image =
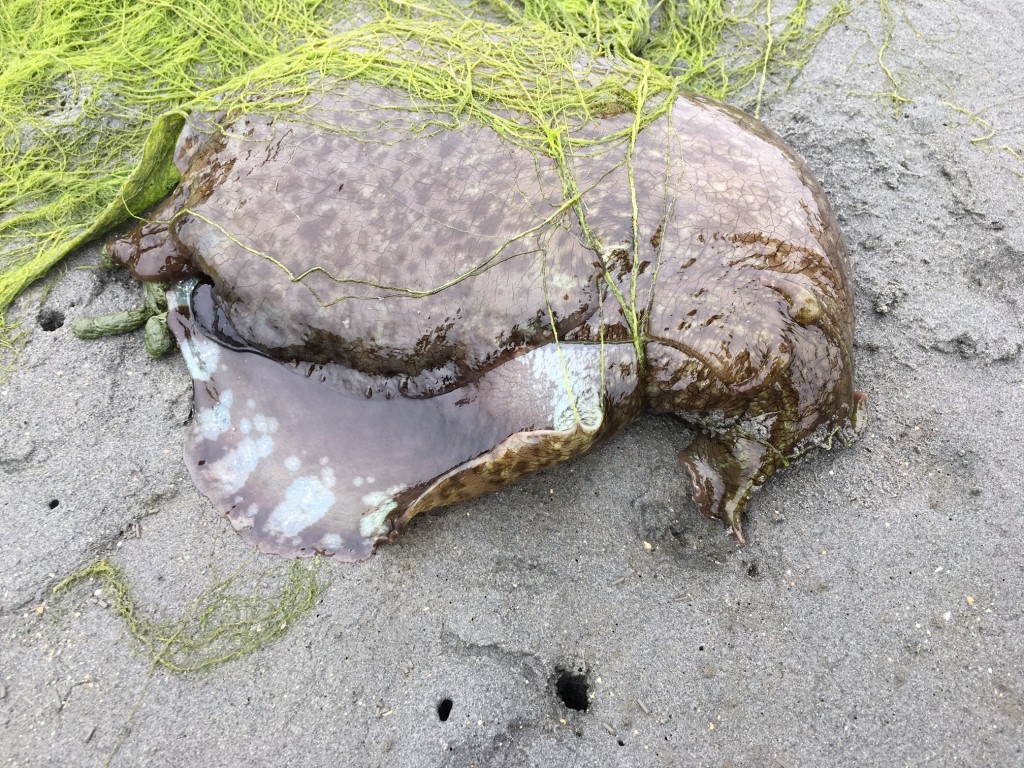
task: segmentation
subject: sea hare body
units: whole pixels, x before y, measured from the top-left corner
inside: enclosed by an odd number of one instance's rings
[[[470,121],[455,122],[389,89],[346,81],[309,100],[295,116],[250,117],[186,127],[175,153],[182,182],[146,223],[110,246],[111,254],[145,280],[175,280],[169,320],[195,379],[195,413],[185,457],[198,487],[261,549],[291,555],[323,552],[361,560],[421,512],[473,497],[590,449],[647,410],[681,414],[703,432],[679,457],[692,479],[697,506],[741,537],[742,512],[751,492],[806,447],[857,431],[864,397],[852,388],[852,294],[844,245],[825,197],[802,161],[759,122],[699,96],[681,95],[638,131],[632,114],[609,115],[579,124],[558,162]]]

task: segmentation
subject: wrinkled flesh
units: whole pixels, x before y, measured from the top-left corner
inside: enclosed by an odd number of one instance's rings
[[[614,140],[570,147],[562,167],[477,125],[449,125],[388,90],[347,83],[309,105],[301,120],[246,118],[220,132],[186,129],[176,154],[183,182],[148,222],[110,247],[113,256],[146,280],[202,276],[213,286],[197,289],[208,309],[199,312],[190,293],[177,290],[169,320],[196,378],[196,414],[185,455],[198,486],[261,548],[291,555],[324,551],[359,560],[420,511],[463,500],[585,451],[648,408],[688,416],[704,433],[679,456],[692,478],[697,506],[741,535],[742,512],[750,493],[808,444],[847,427],[864,400],[852,390],[852,297],[845,251],[828,203],[804,164],[759,122],[701,97],[679,96],[665,115],[628,140],[629,115],[593,121],[577,130],[581,139],[617,134]]]

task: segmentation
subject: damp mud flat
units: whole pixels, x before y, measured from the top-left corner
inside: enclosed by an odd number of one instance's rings
[[[691,479],[697,507],[743,540],[741,521],[751,492],[809,448],[853,440],[864,425],[864,395],[853,390],[853,294],[846,252],[830,206],[804,162],[763,125],[736,110],[690,93],[667,92],[632,105],[608,103],[609,117],[580,117],[561,125],[557,153],[473,120],[460,120],[398,91],[354,82],[330,82],[287,113],[211,123],[202,116],[184,126],[172,155],[182,182],[134,231],[109,245],[111,256],[140,279],[172,282],[169,321],[195,382],[195,417],[184,453],[193,480],[249,542],[267,552],[360,560],[404,529],[416,514],[469,499],[588,451],[648,410],[677,414],[704,431],[681,455],[681,483]]]
[[[1021,762],[1024,679],[1020,651],[1024,499],[1018,469],[1024,465],[1021,298],[1024,228],[1020,165],[1001,145],[1019,149],[1018,122],[1005,95],[1024,89],[1016,54],[1024,32],[1017,15],[969,1],[901,6],[914,28],[897,27],[883,57],[909,104],[867,95],[894,89],[876,65],[885,25],[863,11],[829,34],[803,74],[761,115],[818,173],[847,241],[854,286],[856,388],[870,391],[870,428],[853,448],[824,453],[775,475],[751,501],[745,548],[697,513],[677,458],[683,431],[670,417],[646,415],[588,454],[490,494],[417,518],[410,531],[357,568],[325,562],[337,576],[315,607],[269,647],[198,675],[169,675],[138,650],[103,583],[95,582],[55,599],[49,587],[103,555],[116,561],[142,614],[174,622],[211,583],[242,568],[251,550],[197,490],[181,460],[193,397],[188,368],[178,356],[149,362],[136,335],[82,343],[67,330],[72,317],[115,311],[138,301],[138,285],[126,273],[95,270],[100,246],[81,251],[49,293],[29,296],[42,314],[15,372],[0,388],[0,411],[7,416],[0,440],[0,597],[0,762],[12,765],[171,765],[204,759],[235,767],[267,759],[310,765],[834,765],[1015,765]],[[987,144],[978,125],[943,102],[972,110],[997,131]]]

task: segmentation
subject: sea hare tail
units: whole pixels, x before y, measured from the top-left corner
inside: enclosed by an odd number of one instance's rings
[[[741,545],[746,543],[742,529],[742,517],[749,497],[777,469],[770,448],[735,431],[730,431],[716,435],[700,435],[679,456],[681,463],[689,471],[694,487],[693,497],[700,511],[709,518],[721,520]]]

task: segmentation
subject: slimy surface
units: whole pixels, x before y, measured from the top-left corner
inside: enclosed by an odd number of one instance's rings
[[[746,501],[761,484],[808,448],[855,435],[865,399],[852,388],[852,291],[843,241],[824,195],[804,163],[763,125],[740,112],[689,93],[565,125],[558,152],[523,144],[488,125],[454,119],[393,89],[336,81],[285,116],[248,115],[230,123],[194,115],[173,153],[182,183],[142,226],[110,246],[111,255],[144,280],[179,281],[168,317],[196,384],[196,408],[185,458],[198,486],[247,538],[262,549],[294,556],[323,552],[358,561],[424,511],[462,501],[584,452],[634,419],[644,409],[679,414],[702,432],[679,456],[699,511],[722,521],[741,542]]]
[[[355,388],[350,373],[332,366],[283,364],[249,348],[232,348],[209,334],[215,305],[209,285],[185,281],[170,296],[170,323],[195,383],[194,417],[186,440],[185,462],[196,484],[244,537],[264,551],[294,556],[325,553],[347,560],[365,559],[378,541],[388,538],[417,512],[474,496],[583,451],[606,432],[603,413],[608,402],[622,402],[638,389],[635,366],[631,344],[606,347],[603,376],[598,346],[589,344],[544,345],[505,363],[470,384],[438,396],[416,399]],[[485,457],[500,455],[504,460],[498,477]]]

